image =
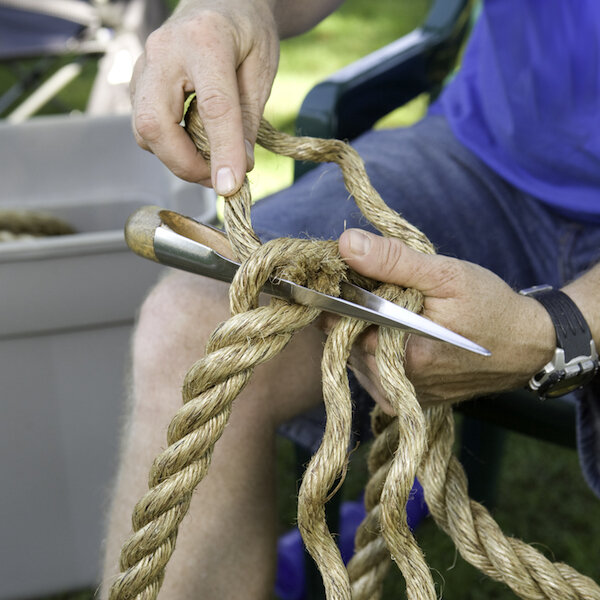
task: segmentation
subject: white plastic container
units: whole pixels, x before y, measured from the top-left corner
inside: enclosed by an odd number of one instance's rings
[[[131,253],[124,243],[123,226],[128,215],[139,206],[155,203],[210,222],[215,220],[215,198],[210,190],[178,180],[154,156],[136,147],[127,117],[58,117],[37,118],[22,125],[0,125],[0,208],[35,208],[62,218],[76,227],[77,235],[0,244],[0,600],[39,596],[94,585],[98,582],[104,518],[118,450],[117,446],[124,406],[131,326],[137,309],[162,268]]]

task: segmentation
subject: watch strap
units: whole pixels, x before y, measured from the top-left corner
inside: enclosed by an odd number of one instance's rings
[[[557,346],[552,360],[529,380],[529,388],[541,397],[558,397],[573,391],[591,381],[598,370],[599,359],[589,327],[583,315],[570,297],[548,285],[541,285],[519,291],[524,295],[533,297],[544,306],[551,318],[556,334]]]
[[[579,309],[570,297],[562,291],[549,288],[543,288],[526,294],[533,297],[543,305],[552,319],[556,333],[558,347],[562,348],[565,354],[565,361],[568,362],[579,356],[588,356],[590,352],[590,341],[592,337],[588,324]]]

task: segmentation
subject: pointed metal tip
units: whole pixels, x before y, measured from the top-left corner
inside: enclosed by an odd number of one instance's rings
[[[479,347],[477,353],[483,356],[488,357],[492,355],[491,351],[488,350],[482,347]]]
[[[437,339],[444,341],[458,347],[485,357],[491,356],[492,354],[489,350],[481,346],[475,342],[463,336],[449,330],[442,331],[443,335],[436,335]]]
[[[491,356],[492,354],[488,349],[483,347],[471,340],[455,333],[454,335],[454,339],[447,339],[443,340],[449,343],[479,355],[482,356]]]

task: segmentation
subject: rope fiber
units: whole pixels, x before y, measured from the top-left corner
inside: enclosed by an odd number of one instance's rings
[[[461,555],[488,576],[509,586],[517,596],[530,600],[600,600],[600,587],[565,564],[553,563],[529,545],[504,535],[485,507],[469,499],[464,471],[452,452],[454,426],[451,406],[422,409],[404,370],[404,332],[380,327],[376,356],[382,384],[396,415],[393,419],[375,407],[371,418],[375,438],[369,456],[370,479],[365,496],[367,515],[356,534],[356,554],[346,568],[325,520],[325,504],[337,481],[345,476],[351,435],[352,408],[346,366],[352,345],[368,324],[341,317],[328,335],[322,358],[323,396],[327,417],[324,439],[305,471],[298,498],[298,524],[305,544],[321,572],[328,600],[364,600],[381,598],[383,579],[393,560],[403,574],[410,600],[436,600],[437,593],[429,567],[406,522],[405,508],[415,476],[419,476],[432,517],[454,542]],[[233,402],[250,378],[255,367],[279,353],[297,331],[314,321],[320,311],[273,298],[268,306],[258,306],[259,290],[269,276],[283,277],[327,293],[338,294],[340,280],[357,281],[384,297],[418,313],[423,306],[420,292],[356,278],[339,257],[336,242],[279,238],[262,245],[250,225],[251,198],[247,179],[239,192],[225,200],[225,225],[231,245],[242,264],[230,288],[231,318],[217,327],[207,344],[206,353],[187,373],[183,388],[183,404],[168,427],[168,447],[155,460],[149,476],[149,490],[135,506],[132,519],[133,533],[122,548],[120,572],[110,591],[110,600],[153,600],[158,595],[166,567],[175,546],[178,528],[188,509],[192,493],[208,471],[213,450],[229,418]],[[263,119],[257,141],[270,151],[299,160],[338,163],[347,188],[365,217],[384,235],[397,237],[420,252],[433,253],[433,246],[422,233],[386,206],[368,180],[361,157],[348,145],[340,141],[288,136],[275,130]],[[209,160],[207,138],[193,103],[187,117],[187,129],[202,155]]]

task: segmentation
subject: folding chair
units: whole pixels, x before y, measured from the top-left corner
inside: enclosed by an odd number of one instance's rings
[[[0,97],[0,117],[14,123],[21,122],[36,113],[51,101],[58,105],[58,112],[65,112],[69,107],[57,103],[57,94],[80,75],[86,63],[99,60],[98,69],[87,103],[86,112],[92,114],[122,113],[130,110],[128,84],[135,60],[140,53],[146,36],[163,22],[168,13],[164,0],[0,0],[0,63],[17,79]]]

